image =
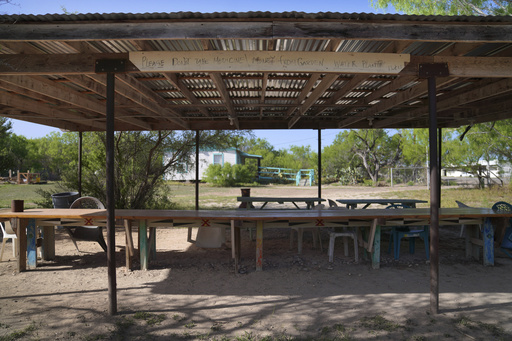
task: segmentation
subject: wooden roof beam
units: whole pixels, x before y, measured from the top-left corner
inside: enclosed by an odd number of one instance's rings
[[[294,102],[294,107],[290,108],[287,112],[285,116],[286,117],[288,117],[292,115],[306,98],[310,93],[321,77],[321,73],[312,73],[305,85],[302,89],[299,95]],[[294,91],[292,90],[284,90],[285,91]],[[283,90],[279,90],[279,91],[283,91]]]
[[[467,91],[467,89],[458,93],[451,93],[449,92],[444,96],[439,97],[436,105],[438,112],[446,111],[457,107],[470,105],[470,104],[487,98],[512,92],[512,79],[503,79],[502,81],[489,83],[488,80],[481,81],[482,84],[475,85],[472,90]],[[393,124],[398,121],[405,121],[415,119],[420,116],[428,114],[428,108],[421,107],[416,109],[408,111],[406,115],[402,115],[399,117],[391,117],[378,121],[373,125],[377,128]]]
[[[427,85],[423,78],[419,84],[406,90],[400,92],[389,98],[382,98],[379,103],[374,105],[359,113],[340,122],[339,128],[346,128],[362,120],[373,120],[374,116],[375,115],[388,110],[407,101],[410,101],[416,98],[424,95],[428,92]],[[437,78],[437,85],[440,87],[454,81],[454,78],[446,77],[448,78]]]
[[[65,77],[74,83],[99,95],[104,97],[106,93],[106,86],[99,83],[88,77],[84,76],[77,76],[69,75]],[[123,106],[127,106],[129,104],[127,102],[116,98],[116,102],[120,103],[120,107],[116,105],[117,109],[117,113],[121,115],[116,115],[116,119],[132,124],[137,127],[144,129],[151,130],[152,126],[147,122],[138,118],[130,117],[131,113],[127,111],[122,109]]]
[[[11,84],[24,88],[36,93],[50,97],[65,103],[68,103],[87,112],[91,111],[104,116],[106,115],[106,109],[104,104],[100,101],[96,100],[91,97],[76,91],[69,87],[62,84],[43,77],[37,76],[26,77],[18,76],[2,76],[0,79]],[[142,121],[131,118],[125,118],[129,123],[138,126],[143,125],[142,127],[149,128],[148,126],[143,124]],[[117,120],[125,120],[121,115]]]
[[[143,84],[137,81],[134,77],[124,74],[117,73],[115,78],[119,80],[116,84],[116,93],[117,93],[125,97],[147,109],[153,112],[158,116],[174,122],[183,128],[188,130],[188,123],[182,119],[180,115],[173,110],[166,100],[156,94]],[[92,75],[88,77],[91,77],[105,86],[106,86],[106,77],[103,75]]]
[[[209,21],[203,20],[199,26],[196,21],[187,21],[170,23],[166,22],[149,22],[145,21],[112,23],[80,22],[66,25],[50,23],[32,23],[3,24],[0,33],[0,40],[23,41],[52,40],[60,41],[85,40],[138,40],[142,37],[147,40],[158,39],[270,39],[291,38],[353,39],[429,41],[434,37],[436,41],[493,42],[509,42],[512,35],[512,28],[508,22],[488,24],[466,22],[462,23],[425,22],[415,21],[380,21],[341,22],[337,21],[315,21],[285,20],[277,21],[267,20],[238,22],[229,20],[219,21]]]
[[[236,129],[240,129],[240,125],[230,96],[223,80],[220,74],[221,73],[213,72],[209,74],[211,78],[222,97],[228,111],[228,117],[230,121],[230,125],[235,125]]]
[[[290,119],[288,126],[290,129],[294,126],[305,112],[314,105],[317,100],[322,97],[326,90],[328,90],[337,79],[339,74],[326,74],[322,79],[320,84],[315,88],[311,94],[305,101],[298,109],[296,114]]]
[[[336,102],[340,100],[348,93],[352,91],[359,86],[363,82],[368,79],[368,75],[355,75],[352,79],[346,83],[328,99],[325,103],[326,107],[318,108],[314,114],[316,116],[320,115],[323,112],[329,108],[329,106],[336,106]]]
[[[200,100],[193,94],[193,92],[188,89],[178,78],[177,74],[175,73],[165,72],[167,73],[163,73],[163,74],[168,81],[185,96],[185,98],[189,101],[194,105],[197,105],[202,104]],[[204,107],[200,107],[199,109],[202,114],[207,117],[211,116],[210,115],[209,111],[205,108]]]
[[[105,125],[102,123],[98,122],[93,118],[85,116],[73,110],[63,110],[51,105],[42,105],[39,101],[33,100],[33,101],[15,94],[6,92],[0,92],[0,103],[5,106],[11,107],[21,111],[27,112],[33,115],[37,114],[43,116],[39,118],[35,116],[31,118],[31,122],[37,122],[41,124],[48,125],[52,120],[53,124],[59,121],[63,121],[63,125],[54,125],[66,129],[87,130],[91,129],[98,130],[104,129]],[[19,117],[17,116],[12,118],[24,120],[23,116]],[[48,119],[48,123],[44,121]]]

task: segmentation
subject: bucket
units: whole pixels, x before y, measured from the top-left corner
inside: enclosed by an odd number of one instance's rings
[[[51,195],[52,199],[54,208],[69,208],[74,201],[79,198],[79,193],[77,192],[61,192],[63,193],[58,193]]]

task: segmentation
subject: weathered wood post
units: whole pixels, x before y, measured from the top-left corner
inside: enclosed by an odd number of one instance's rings
[[[447,64],[441,63],[428,63],[419,65],[419,74],[420,78],[428,78],[429,116],[429,133],[430,177],[431,181],[430,192],[430,310],[432,314],[438,314],[439,308],[439,238],[440,178],[438,148],[438,136],[436,98],[436,77],[440,76],[445,77],[449,76],[449,72]]]

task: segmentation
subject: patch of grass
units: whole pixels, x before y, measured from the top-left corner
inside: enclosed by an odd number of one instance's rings
[[[223,324],[219,322],[215,322],[210,328],[212,331],[216,331],[217,332],[221,330],[222,330]]]
[[[498,338],[504,337],[507,335],[506,334],[502,327],[494,324],[490,324],[481,322],[478,322],[478,326],[482,329],[483,329],[491,333],[491,335]]]
[[[441,190],[441,207],[457,207],[455,200],[460,201],[470,206],[477,207],[491,207],[496,201],[501,201],[512,202],[512,185],[506,185],[502,186],[495,186],[491,188],[477,189],[479,188],[449,188]],[[429,190],[412,190],[408,191],[402,191],[381,193],[383,198],[399,198],[412,197],[416,199],[429,201],[430,195]],[[424,204],[418,204],[417,207],[429,207],[428,203]]]
[[[186,324],[185,325],[186,328],[190,329],[196,327],[196,325],[194,321],[193,321],[191,322],[190,322]]]
[[[244,335],[236,337],[235,340],[238,341],[255,341],[257,340],[256,336],[253,335],[252,332],[248,332],[246,331],[245,330]]]
[[[165,315],[163,314],[154,314],[147,312],[137,312],[134,314],[134,318],[140,320],[145,320],[147,324],[151,326],[159,324],[165,320]]]
[[[172,316],[173,320],[178,322],[182,321],[186,319],[185,317],[179,314],[175,314]]]
[[[24,208],[26,209],[39,207],[37,203],[38,202],[43,200],[43,197],[36,192],[40,189],[53,193],[62,192],[55,183],[42,184],[44,185],[32,184],[28,185],[4,184],[0,185],[0,208],[7,208],[11,207],[12,200],[24,200]]]
[[[380,315],[376,315],[371,317],[363,317],[360,321],[361,326],[365,327],[371,331],[385,331],[389,332],[394,331],[402,327],[401,326],[387,319]]]
[[[411,341],[425,341],[427,340],[425,336],[419,335],[415,335],[410,338]]]
[[[33,323],[21,330],[13,331],[12,333],[2,336],[0,336],[0,341],[11,341],[18,340],[31,335],[33,332],[37,330],[35,323]]]
[[[462,315],[456,319],[455,322],[457,326],[462,327],[471,328],[469,329],[475,328],[473,321],[469,318],[466,316]]]

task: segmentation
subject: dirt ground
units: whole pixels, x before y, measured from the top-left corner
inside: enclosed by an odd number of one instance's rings
[[[37,269],[17,274],[10,242],[0,266],[0,340],[326,340],[512,340],[512,259],[497,251],[494,267],[484,267],[480,261],[465,259],[464,242],[459,228],[449,227],[440,230],[440,314],[430,314],[430,270],[422,244],[418,241],[415,255],[408,254],[407,242],[403,242],[399,262],[387,252],[387,239],[383,234],[382,261],[381,268],[375,271],[361,253],[359,263],[354,263],[352,248],[349,257],[343,256],[343,244],[337,241],[334,262],[329,264],[327,255],[328,237],[323,231],[323,250],[313,248],[311,236],[306,233],[302,255],[298,255],[295,247],[289,250],[289,230],[268,228],[264,232],[263,272],[255,272],[255,244],[246,230],[242,231],[242,271],[235,273],[231,256],[229,235],[225,246],[218,249],[204,249],[187,242],[187,229],[159,229],[157,233],[157,259],[153,260],[148,271],[140,271],[137,260],[133,271],[126,272],[124,266],[124,231],[116,232],[118,315],[108,316],[107,270],[105,254],[97,243],[79,242],[80,254],[62,230],[56,232],[56,261],[40,261]],[[358,197],[377,195],[370,193],[357,193]],[[252,196],[262,195],[255,189]]]

